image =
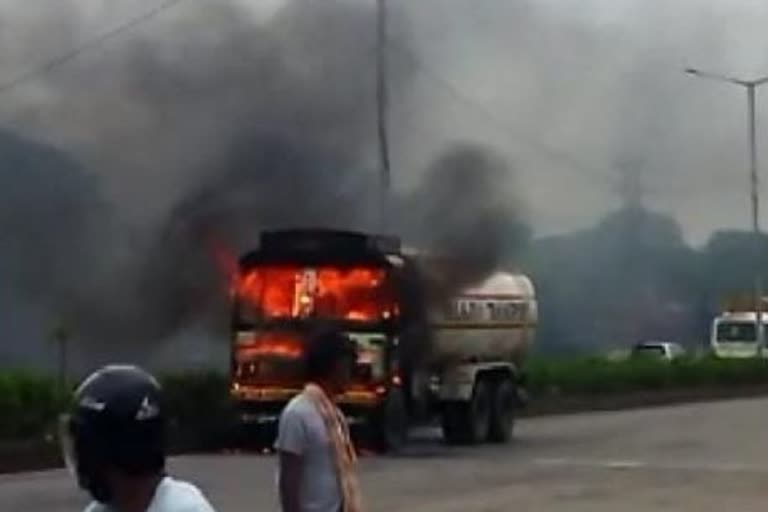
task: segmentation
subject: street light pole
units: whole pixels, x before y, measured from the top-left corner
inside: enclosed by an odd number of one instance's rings
[[[749,150],[750,154],[750,177],[752,212],[752,225],[755,236],[754,245],[754,256],[757,267],[757,271],[754,280],[754,286],[757,336],[758,342],[758,357],[763,357],[765,346],[765,336],[762,319],[763,315],[763,298],[760,254],[761,250],[759,211],[759,181],[757,169],[756,128],[755,99],[756,84],[752,82],[746,84],[747,93],[748,111]]]
[[[752,224],[754,233],[759,233],[760,229],[759,220],[759,196],[758,192],[759,182],[757,171],[756,129],[755,98],[755,83],[748,83],[746,86],[747,90],[748,110],[749,151],[750,153],[750,178],[752,206]]]
[[[701,78],[734,84],[745,87],[747,94],[747,120],[749,151],[749,167],[752,225],[754,240],[754,259],[757,266],[754,278],[754,304],[756,316],[755,320],[758,348],[757,353],[759,358],[763,355],[765,347],[765,337],[762,320],[763,316],[763,302],[762,278],[760,265],[761,249],[761,233],[759,217],[759,184],[756,139],[756,128],[755,99],[757,87],[768,83],[768,77],[752,80],[744,80],[732,77],[690,68],[685,73]]]

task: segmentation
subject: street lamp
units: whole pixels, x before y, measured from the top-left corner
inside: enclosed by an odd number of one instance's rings
[[[755,277],[754,293],[756,318],[756,327],[758,346],[758,355],[762,356],[765,343],[762,322],[763,307],[762,302],[762,282],[759,264],[760,260],[760,245],[759,200],[757,164],[755,108],[755,92],[756,88],[768,82],[768,76],[752,80],[745,80],[734,77],[708,72],[693,68],[689,68],[684,71],[690,75],[701,78],[738,85],[745,88],[747,93],[747,103],[749,147],[749,164],[752,213],[752,225],[755,242],[755,260],[758,266]]]

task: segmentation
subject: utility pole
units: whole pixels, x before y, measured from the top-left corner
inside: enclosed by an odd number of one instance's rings
[[[756,266],[754,280],[754,304],[756,316],[756,329],[758,349],[757,353],[758,357],[762,357],[765,349],[765,335],[763,327],[763,297],[762,274],[760,266],[761,256],[761,232],[759,220],[759,183],[756,141],[755,96],[757,87],[768,83],[768,76],[753,80],[745,80],[689,68],[685,73],[702,78],[739,85],[745,88],[747,93],[747,117],[749,160],[749,169],[752,227],[754,239],[754,257]]]
[[[622,201],[621,217],[623,221],[621,237],[620,257],[625,268],[635,268],[639,262],[643,261],[643,231],[645,220],[644,195],[646,191],[643,179],[644,163],[641,159],[628,156],[624,156],[617,159],[614,165],[619,175],[616,190]],[[627,287],[627,300],[623,301],[616,313],[621,325],[620,330],[616,334],[619,339],[640,339],[643,335],[643,322],[639,321],[635,313],[644,299],[649,285],[647,281],[637,276],[627,276],[625,283]]]
[[[644,161],[636,158],[625,157],[618,160],[616,164],[617,170],[619,174],[619,179],[616,189],[622,200],[623,207],[631,210],[644,209],[646,196],[650,191],[644,181]]]
[[[52,336],[57,348],[58,391],[61,396],[66,396],[67,389],[69,356],[68,349],[68,345],[70,333],[63,319],[59,319],[53,330]]]
[[[388,20],[386,0],[377,0],[377,86],[376,90],[377,106],[377,120],[379,155],[380,177],[379,189],[380,194],[379,201],[379,214],[380,230],[383,232],[389,229],[388,215],[391,186],[391,170],[389,150],[388,127],[388,105],[389,101],[388,92],[388,36],[387,32]]]

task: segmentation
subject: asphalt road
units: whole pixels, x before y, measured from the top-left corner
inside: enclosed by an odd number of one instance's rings
[[[363,481],[369,510],[422,512],[535,510],[579,512],[671,510],[696,512],[734,510],[741,512],[766,510],[768,500],[768,398],[631,411],[529,419],[520,422],[516,441],[508,446],[486,446],[471,448],[448,448],[439,443],[436,432],[423,432],[407,453],[398,457],[367,457],[362,460]],[[173,461],[172,471],[199,484],[221,512],[277,510],[274,489],[274,458],[257,455],[186,456]],[[58,512],[79,510],[84,502],[65,472],[57,471],[0,477],[0,511]]]

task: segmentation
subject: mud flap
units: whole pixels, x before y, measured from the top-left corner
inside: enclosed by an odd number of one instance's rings
[[[530,400],[530,396],[526,388],[527,381],[527,377],[525,374],[521,374],[518,378],[515,387],[517,403],[517,406],[521,408],[526,408],[528,405]]]

